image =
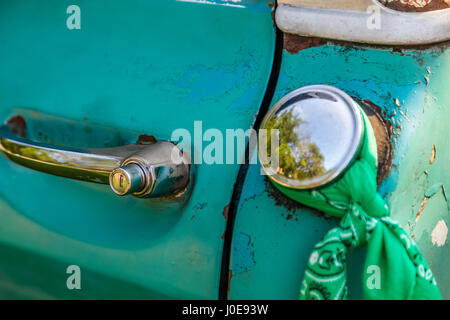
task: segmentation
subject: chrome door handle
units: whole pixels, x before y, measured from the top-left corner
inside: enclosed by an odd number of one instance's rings
[[[138,197],[162,197],[184,193],[192,179],[192,169],[187,156],[175,145],[168,141],[161,141],[148,145],[127,145],[118,147],[98,149],[84,149],[58,146],[36,142],[14,134],[8,125],[2,125],[0,129],[0,148],[9,159],[16,163],[35,170],[59,176],[86,181],[106,184],[110,184],[112,190],[119,195],[131,194]]]

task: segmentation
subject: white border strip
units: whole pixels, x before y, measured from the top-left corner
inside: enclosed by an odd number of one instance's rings
[[[374,44],[397,45],[414,45],[427,44],[450,40],[450,8],[434,11],[415,13],[390,10],[380,6],[379,14],[379,29],[369,28],[368,23],[373,11],[366,12],[353,10],[322,9],[302,7],[296,7],[280,4],[277,8],[275,17],[277,25],[284,32],[306,36],[317,37]]]

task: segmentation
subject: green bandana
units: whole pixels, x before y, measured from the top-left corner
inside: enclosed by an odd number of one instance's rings
[[[389,211],[388,206],[377,192],[376,178],[377,170],[377,153],[375,136],[370,122],[361,107],[365,128],[364,140],[359,154],[355,161],[337,181],[319,189],[307,190],[290,189],[274,183],[282,193],[299,202],[341,219],[339,226],[329,231],[320,242],[315,245],[308,262],[300,292],[300,299],[347,299],[346,258],[347,249],[367,245],[367,253],[364,270],[363,283],[364,299],[442,299],[434,277],[426,262],[420,253],[415,243],[397,223],[388,217]]]

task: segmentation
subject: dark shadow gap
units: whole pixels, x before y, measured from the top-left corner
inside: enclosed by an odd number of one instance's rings
[[[229,287],[229,273],[231,254],[231,248],[234,224],[238,206],[243,187],[248,170],[248,160],[246,163],[241,165],[238,174],[235,184],[229,208],[224,239],[220,277],[219,290],[219,300],[227,300]],[[272,68],[264,97],[253,127],[256,131],[258,130],[264,117],[269,109],[276,87],[280,70],[283,48],[283,32],[275,26],[276,30],[275,48]],[[245,154],[245,159],[249,159],[249,146],[247,143]]]

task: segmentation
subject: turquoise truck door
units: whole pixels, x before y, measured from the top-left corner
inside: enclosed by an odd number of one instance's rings
[[[203,131],[213,128],[224,132],[226,128],[250,129],[263,99],[272,66],[275,38],[270,6],[264,1],[126,0],[30,1],[1,1],[0,8],[0,120],[19,119],[29,139],[47,144],[81,148],[104,148],[139,142],[170,140],[175,129],[186,129],[194,136],[194,121],[201,121]],[[222,250],[226,219],[222,214],[230,200],[240,165],[197,164],[195,182],[191,181],[192,193],[189,199],[141,199],[130,196],[118,197],[105,185],[68,179],[25,168],[0,156],[0,298],[188,298],[213,299],[218,297]],[[70,289],[66,283],[73,269],[81,269],[81,289]]]

